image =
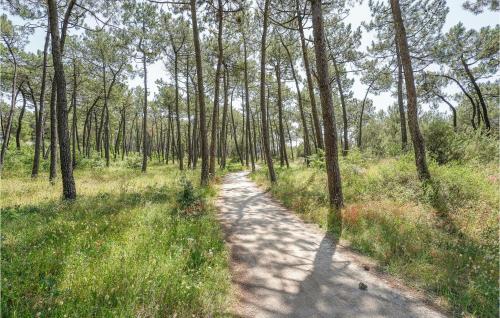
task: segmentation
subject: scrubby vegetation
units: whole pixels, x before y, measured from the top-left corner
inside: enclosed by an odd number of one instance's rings
[[[226,310],[229,281],[227,254],[211,201],[216,192],[213,187],[201,188],[193,186],[192,180],[198,177],[198,172],[179,172],[177,167],[152,165],[146,174],[128,167],[133,158],[105,169],[99,160],[81,161],[75,172],[79,194],[78,201],[60,201],[61,193],[59,185],[49,185],[45,177],[33,180],[24,172],[19,159],[29,155],[17,153],[15,170],[8,160],[1,185],[2,233],[2,289],[2,317],[164,317],[168,316],[187,317],[223,314]]]
[[[500,184],[497,161],[477,155],[472,159],[462,157],[461,161],[450,161],[442,166],[432,161],[429,167],[434,179],[423,186],[416,176],[412,155],[404,155],[388,158],[377,158],[356,152],[352,152],[340,162],[345,202],[342,237],[352,248],[376,259],[384,270],[403,279],[410,284],[439,296],[439,301],[458,315],[471,315],[481,317],[498,317],[498,224],[499,198],[498,188]],[[289,169],[278,169],[278,182],[270,188],[273,194],[306,220],[317,223],[326,228],[328,208],[328,194],[325,188],[326,180],[322,156],[315,155],[311,159],[311,167],[307,168],[300,164],[294,165]],[[270,187],[265,172],[262,168],[252,178],[261,184]],[[490,146],[496,142],[490,140]]]

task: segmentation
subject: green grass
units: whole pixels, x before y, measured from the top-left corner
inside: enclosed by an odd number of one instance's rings
[[[189,180],[197,186],[199,174],[194,172],[179,173],[176,166],[149,166],[147,174],[130,168],[131,162],[104,168],[99,164],[85,162],[75,171],[78,199],[74,202],[62,202],[60,180],[51,186],[45,174],[33,181],[25,171],[23,177],[15,176],[17,171],[6,168],[1,184],[2,238],[1,269],[2,317],[163,317],[176,315],[182,317],[224,315],[227,309],[229,288],[228,252],[225,247],[220,228],[216,220],[212,200],[216,192],[214,188],[201,189],[189,187]]]
[[[353,153],[346,159],[341,159],[341,170],[345,203],[343,211],[343,237],[352,248],[372,257],[378,261],[382,269],[405,280],[408,284],[425,290],[436,297],[437,301],[450,309],[456,316],[497,317],[499,313],[498,290],[499,273],[498,268],[498,246],[499,176],[496,164],[458,164],[438,165],[431,163],[432,184],[424,186],[417,180],[413,158],[405,157],[379,160],[364,158],[359,153]],[[327,204],[326,177],[325,169],[309,168],[297,164],[288,169],[278,169],[278,182],[271,188],[272,194],[308,221],[314,222],[326,229]],[[259,183],[270,188],[264,167],[251,177]]]

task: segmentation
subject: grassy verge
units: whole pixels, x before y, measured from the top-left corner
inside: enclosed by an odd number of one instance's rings
[[[496,165],[452,164],[439,166],[432,163],[433,186],[423,186],[416,177],[413,158],[407,157],[379,160],[371,160],[354,153],[340,162],[346,206],[343,212],[344,228],[342,236],[355,249],[376,259],[384,270],[403,279],[411,285],[425,290],[437,296],[438,300],[459,316],[498,317],[498,306],[498,245],[499,177]],[[314,222],[325,228],[327,209],[326,173],[321,169],[295,165],[288,169],[278,169],[278,182],[271,188],[272,194],[308,221]],[[258,183],[269,187],[265,167],[252,176]]]
[[[14,177],[15,173],[4,175],[1,185],[2,233],[1,273],[2,277],[1,291],[2,317],[160,317],[173,316],[182,317],[223,315],[227,308],[229,285],[228,257],[211,201],[215,193],[214,188],[200,189],[191,185],[198,184],[198,174],[190,171],[181,174],[176,167],[150,166],[145,174],[125,166],[115,166],[107,169],[95,165],[75,170],[78,198],[74,203],[60,202],[60,182],[53,186],[49,185],[46,174],[36,180],[26,177]]]

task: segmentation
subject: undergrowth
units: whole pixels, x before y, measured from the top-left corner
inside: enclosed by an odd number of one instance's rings
[[[228,255],[214,212],[212,201],[216,191],[212,187],[198,188],[199,174],[189,171],[180,173],[175,166],[149,166],[147,174],[130,168],[134,162],[133,158],[108,168],[89,162],[81,161],[75,172],[78,195],[76,202],[64,202],[60,200],[61,193],[60,180],[51,187],[44,172],[34,181],[29,176],[29,169],[4,174],[1,184],[2,232],[1,238],[2,316],[7,317],[167,317],[218,316],[226,313],[229,287]],[[19,177],[20,171],[26,176]]]

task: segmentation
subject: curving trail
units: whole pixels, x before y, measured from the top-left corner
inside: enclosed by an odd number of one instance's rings
[[[446,317],[443,314],[424,304],[419,296],[407,289],[363,269],[355,254],[337,245],[322,233],[313,225],[305,223],[282,206],[246,177],[246,172],[230,173],[225,177],[217,204],[220,211],[220,219],[226,234],[226,239],[231,247],[233,288],[236,295],[236,302],[233,309],[236,317]],[[360,281],[368,286],[367,290],[359,290]]]

